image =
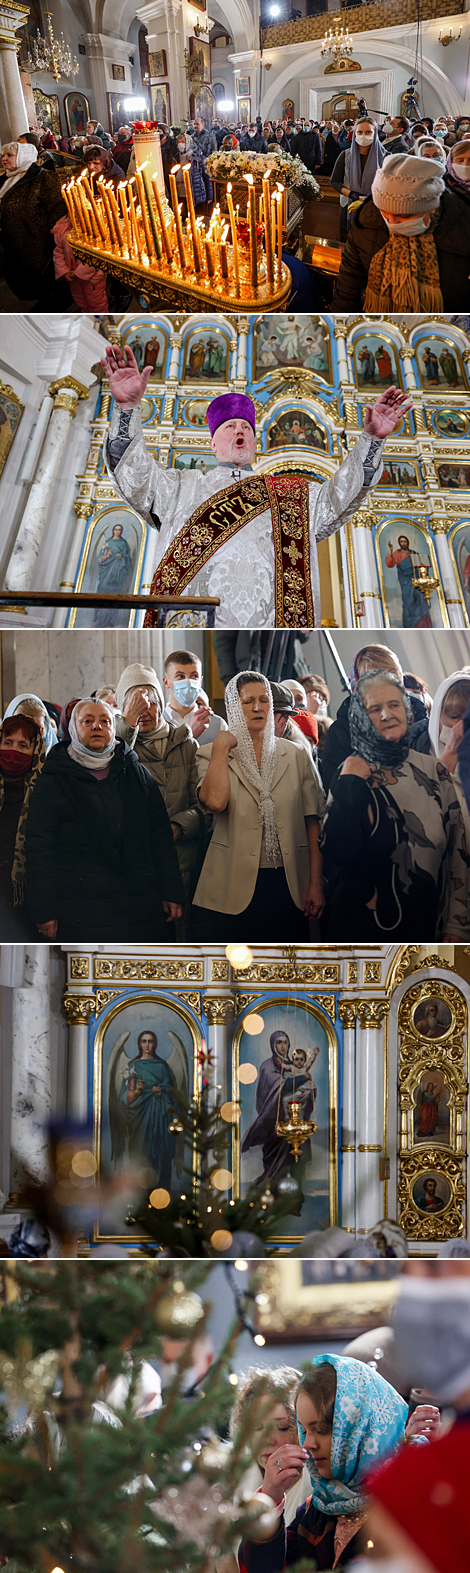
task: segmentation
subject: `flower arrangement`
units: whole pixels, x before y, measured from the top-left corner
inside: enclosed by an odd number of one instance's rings
[[[315,200],[322,196],[319,184],[298,156],[294,157],[282,151],[267,155],[239,151],[221,151],[210,154],[206,161],[207,172],[213,178],[235,182],[251,172],[256,182],[261,182],[264,175],[270,172],[287,186],[294,186],[306,201]]]

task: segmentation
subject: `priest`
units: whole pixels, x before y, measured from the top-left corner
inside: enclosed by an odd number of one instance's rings
[[[148,523],[159,531],[158,562],[151,593],[219,597],[214,626],[221,628],[308,628],[322,626],[317,543],[341,528],[381,477],[383,446],[409,408],[412,401],[394,387],[387,388],[365,412],[363,431],[333,477],[320,484],[303,476],[262,474],[254,469],[256,409],[251,398],[233,391],[212,399],[206,416],[218,465],[204,475],[198,470],[180,471],[161,467],[147,452],[141,426],[141,403],[152,368],[140,372],[131,349],[108,345],[102,364],[107,374],[114,403],[106,456],[119,495]],[[146,613],[145,626],[161,626],[167,614],[152,608]]]

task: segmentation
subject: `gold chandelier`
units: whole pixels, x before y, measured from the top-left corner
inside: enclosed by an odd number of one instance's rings
[[[55,38],[51,15],[47,10],[46,15],[46,22],[48,41],[41,35],[30,41],[30,48],[25,62],[31,73],[47,72],[53,76],[57,83],[62,76],[71,78],[79,72],[79,63],[73,56],[62,32],[58,39]]]
[[[331,55],[333,58],[333,69],[353,54],[353,40],[347,28],[339,27],[336,20],[334,30],[330,27],[325,34],[320,51],[322,57]]]

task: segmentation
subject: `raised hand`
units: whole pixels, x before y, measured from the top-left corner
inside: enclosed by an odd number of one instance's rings
[[[412,406],[412,400],[407,394],[401,393],[398,388],[392,386],[381,393],[374,405],[368,405],[365,412],[364,423],[364,429],[368,435],[381,440],[392,434],[401,419]]]
[[[147,367],[140,374],[133,351],[126,345],[123,352],[118,345],[108,345],[105,356],[101,358],[101,364],[108,377],[111,391],[113,397],[123,410],[129,412],[139,404],[144,395],[153,368]]]

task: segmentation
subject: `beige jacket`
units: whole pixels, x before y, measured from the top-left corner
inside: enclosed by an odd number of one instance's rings
[[[195,904],[212,910],[235,914],[244,911],[252,899],[258,874],[262,843],[262,825],[258,813],[259,794],[248,782],[237,759],[236,750],[228,756],[231,790],[228,806],[221,814],[214,814],[214,830],[193,899]],[[272,792],[276,808],[276,819],[287,882],[294,902],[302,911],[310,877],[310,863],[305,816],[319,816],[324,812],[325,796],[315,764],[305,749],[283,739],[276,739],[277,763]],[[197,762],[200,787],[211,760],[212,745],[203,745],[198,749]]]

